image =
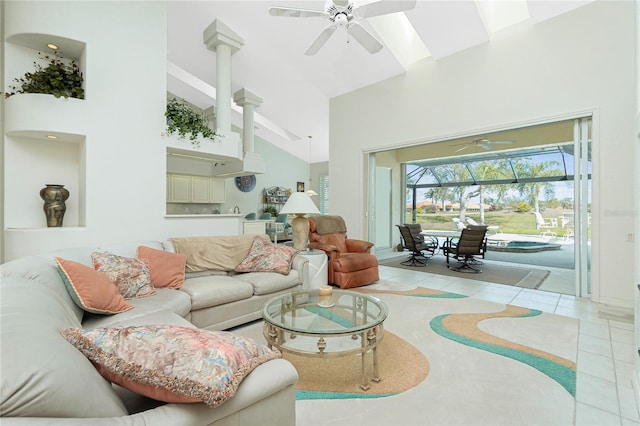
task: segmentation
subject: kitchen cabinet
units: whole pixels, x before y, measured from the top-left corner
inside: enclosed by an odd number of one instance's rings
[[[225,181],[223,180],[210,177],[169,174],[167,177],[167,202],[172,203],[224,203],[226,200],[225,187]]]
[[[211,178],[210,181],[210,192],[209,196],[210,202],[215,203],[226,203],[226,197],[225,180],[221,179]]]

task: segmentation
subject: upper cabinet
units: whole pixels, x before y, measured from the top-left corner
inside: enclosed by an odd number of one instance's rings
[[[173,174],[167,175],[167,203],[222,203],[226,202],[225,187],[225,180],[210,177]]]

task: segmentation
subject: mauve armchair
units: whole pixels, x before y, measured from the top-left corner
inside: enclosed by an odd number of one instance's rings
[[[379,280],[378,262],[376,257],[370,253],[373,243],[366,241],[346,238],[346,226],[342,217],[338,216],[317,216],[309,218],[309,240],[308,247],[325,251],[328,256],[328,282],[337,285],[342,289],[346,289],[371,284]]]

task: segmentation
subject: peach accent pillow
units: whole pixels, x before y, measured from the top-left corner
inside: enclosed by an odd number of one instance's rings
[[[106,274],[97,271],[92,268],[77,262],[63,259],[55,256],[54,259],[58,265],[58,270],[70,295],[74,302],[84,310],[88,312],[99,314],[113,314],[129,310],[134,307],[127,303],[113,282],[109,280]]]
[[[145,246],[139,246],[137,250],[137,257],[140,259],[147,259],[149,263],[149,268],[152,285],[156,288],[172,288],[176,289],[182,287],[185,277],[186,255],[168,252]]]

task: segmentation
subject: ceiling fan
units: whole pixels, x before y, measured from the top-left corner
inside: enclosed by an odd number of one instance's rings
[[[329,39],[338,27],[346,29],[347,33],[362,45],[369,53],[374,54],[381,50],[383,45],[356,20],[360,18],[368,18],[413,9],[416,4],[416,0],[382,0],[358,6],[353,0],[327,0],[324,10],[313,10],[283,7],[273,7],[269,8],[269,14],[273,16],[296,17],[319,17],[327,19],[332,23],[325,27],[305,52],[305,55],[315,55]]]
[[[457,146],[461,146],[461,148],[456,149],[455,152],[459,152],[471,147],[476,147],[474,148],[480,147],[487,151],[492,149],[491,145],[504,144],[512,144],[516,141],[508,140],[491,140],[484,137],[474,138],[470,142],[466,142],[462,144],[457,144],[451,145],[455,147]]]

